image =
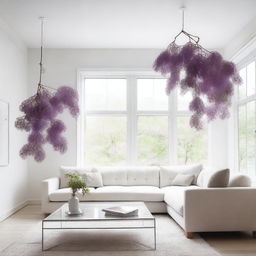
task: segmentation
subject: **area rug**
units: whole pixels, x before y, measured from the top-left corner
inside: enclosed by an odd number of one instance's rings
[[[157,226],[157,249],[153,250],[154,243],[152,230],[96,230],[86,231],[82,230],[54,231],[45,231],[45,246],[48,250],[41,252],[41,227],[40,223],[25,232],[23,237],[8,246],[1,252],[1,256],[37,256],[41,255],[48,256],[66,256],[70,255],[75,256],[159,256],[218,256],[220,255],[211,247],[198,235],[191,239],[187,239],[184,235],[183,230],[167,215],[155,215]]]

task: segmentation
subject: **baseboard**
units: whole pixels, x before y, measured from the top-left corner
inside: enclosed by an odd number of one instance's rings
[[[1,222],[13,214],[21,209],[27,205],[28,205],[28,201],[24,201],[24,202],[19,204],[15,207],[5,213],[0,215],[0,222]]]
[[[39,200],[33,199],[29,199],[31,200],[27,200],[27,204],[30,205],[40,205],[41,203],[41,201]]]

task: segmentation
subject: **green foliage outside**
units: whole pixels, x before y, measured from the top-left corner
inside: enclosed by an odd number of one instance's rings
[[[127,137],[126,138],[127,130],[126,117],[114,116],[102,117],[87,117],[87,122],[85,143],[86,147],[86,165],[123,165],[126,163]],[[168,164],[168,116],[139,116],[138,119],[137,136],[136,140],[137,146],[137,163],[143,165],[155,165]],[[205,163],[207,160],[207,129],[199,132],[193,129],[189,125],[189,117],[177,117],[177,136],[178,148],[177,146],[178,162],[181,164],[185,164],[195,162],[201,162]]]
[[[126,158],[126,149],[127,151],[126,142],[126,136],[127,132],[126,123],[126,117],[116,117],[110,116],[108,117],[91,117],[87,118],[87,126],[85,142],[86,148],[86,152],[85,157],[87,165],[91,165],[95,164],[100,165],[118,165],[125,164]]]
[[[168,117],[164,116],[140,116],[138,120],[137,143],[138,159],[138,163],[147,165],[148,164],[152,165],[167,164],[168,162]]]
[[[240,171],[246,173],[250,175],[255,175],[255,153],[256,155],[255,149],[256,145],[255,144],[256,140],[255,135],[255,122],[256,124],[255,118],[256,120],[255,102],[253,101],[239,107],[239,165]]]
[[[206,129],[199,131],[196,130],[191,128],[189,124],[189,117],[178,117],[177,122],[178,144],[178,162],[181,164],[194,163],[198,162],[202,163],[206,163],[207,159],[207,129]]]

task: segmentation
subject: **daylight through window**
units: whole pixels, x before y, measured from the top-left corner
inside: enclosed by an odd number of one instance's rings
[[[84,77],[82,86],[83,100],[83,111],[81,121],[81,131],[83,140],[79,143],[83,149],[81,152],[81,165],[124,165],[128,164],[135,165],[164,165],[172,163],[176,163],[183,164],[201,162],[206,163],[207,159],[207,128],[200,132],[193,129],[189,126],[189,118],[188,103],[191,98],[189,94],[182,96],[175,92],[168,97],[165,92],[166,80],[161,78],[125,75],[124,76],[102,77]]]

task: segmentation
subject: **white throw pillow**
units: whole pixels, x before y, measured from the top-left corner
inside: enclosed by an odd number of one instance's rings
[[[205,171],[203,169],[198,176],[197,179],[196,185],[200,187],[203,187],[204,186],[203,181],[204,183],[204,175]]]
[[[102,176],[100,172],[97,169],[90,167],[85,168],[75,167],[62,166],[60,169],[60,187],[62,188],[66,188],[68,184],[69,179],[65,176],[67,175],[65,174],[76,173],[82,176],[86,181],[87,186],[90,187],[102,187],[103,185]]]
[[[102,187],[103,185],[102,175],[101,174],[97,169],[93,168],[90,172],[86,172],[81,174],[81,176],[85,179],[87,187]]]
[[[194,175],[182,174],[177,174],[173,181],[172,180],[172,185],[181,186],[190,186],[192,182],[194,179]]]
[[[235,175],[231,177],[230,178],[229,185],[227,186],[232,187],[250,187],[251,185],[251,179],[250,177],[246,175],[238,174],[239,175]]]
[[[190,175],[194,175],[194,180],[193,178],[192,184],[196,184],[198,175],[199,175],[202,169],[202,165],[200,164],[196,164],[198,165],[190,165],[170,166],[160,166],[160,187],[171,186],[173,181],[177,174],[183,174]]]

